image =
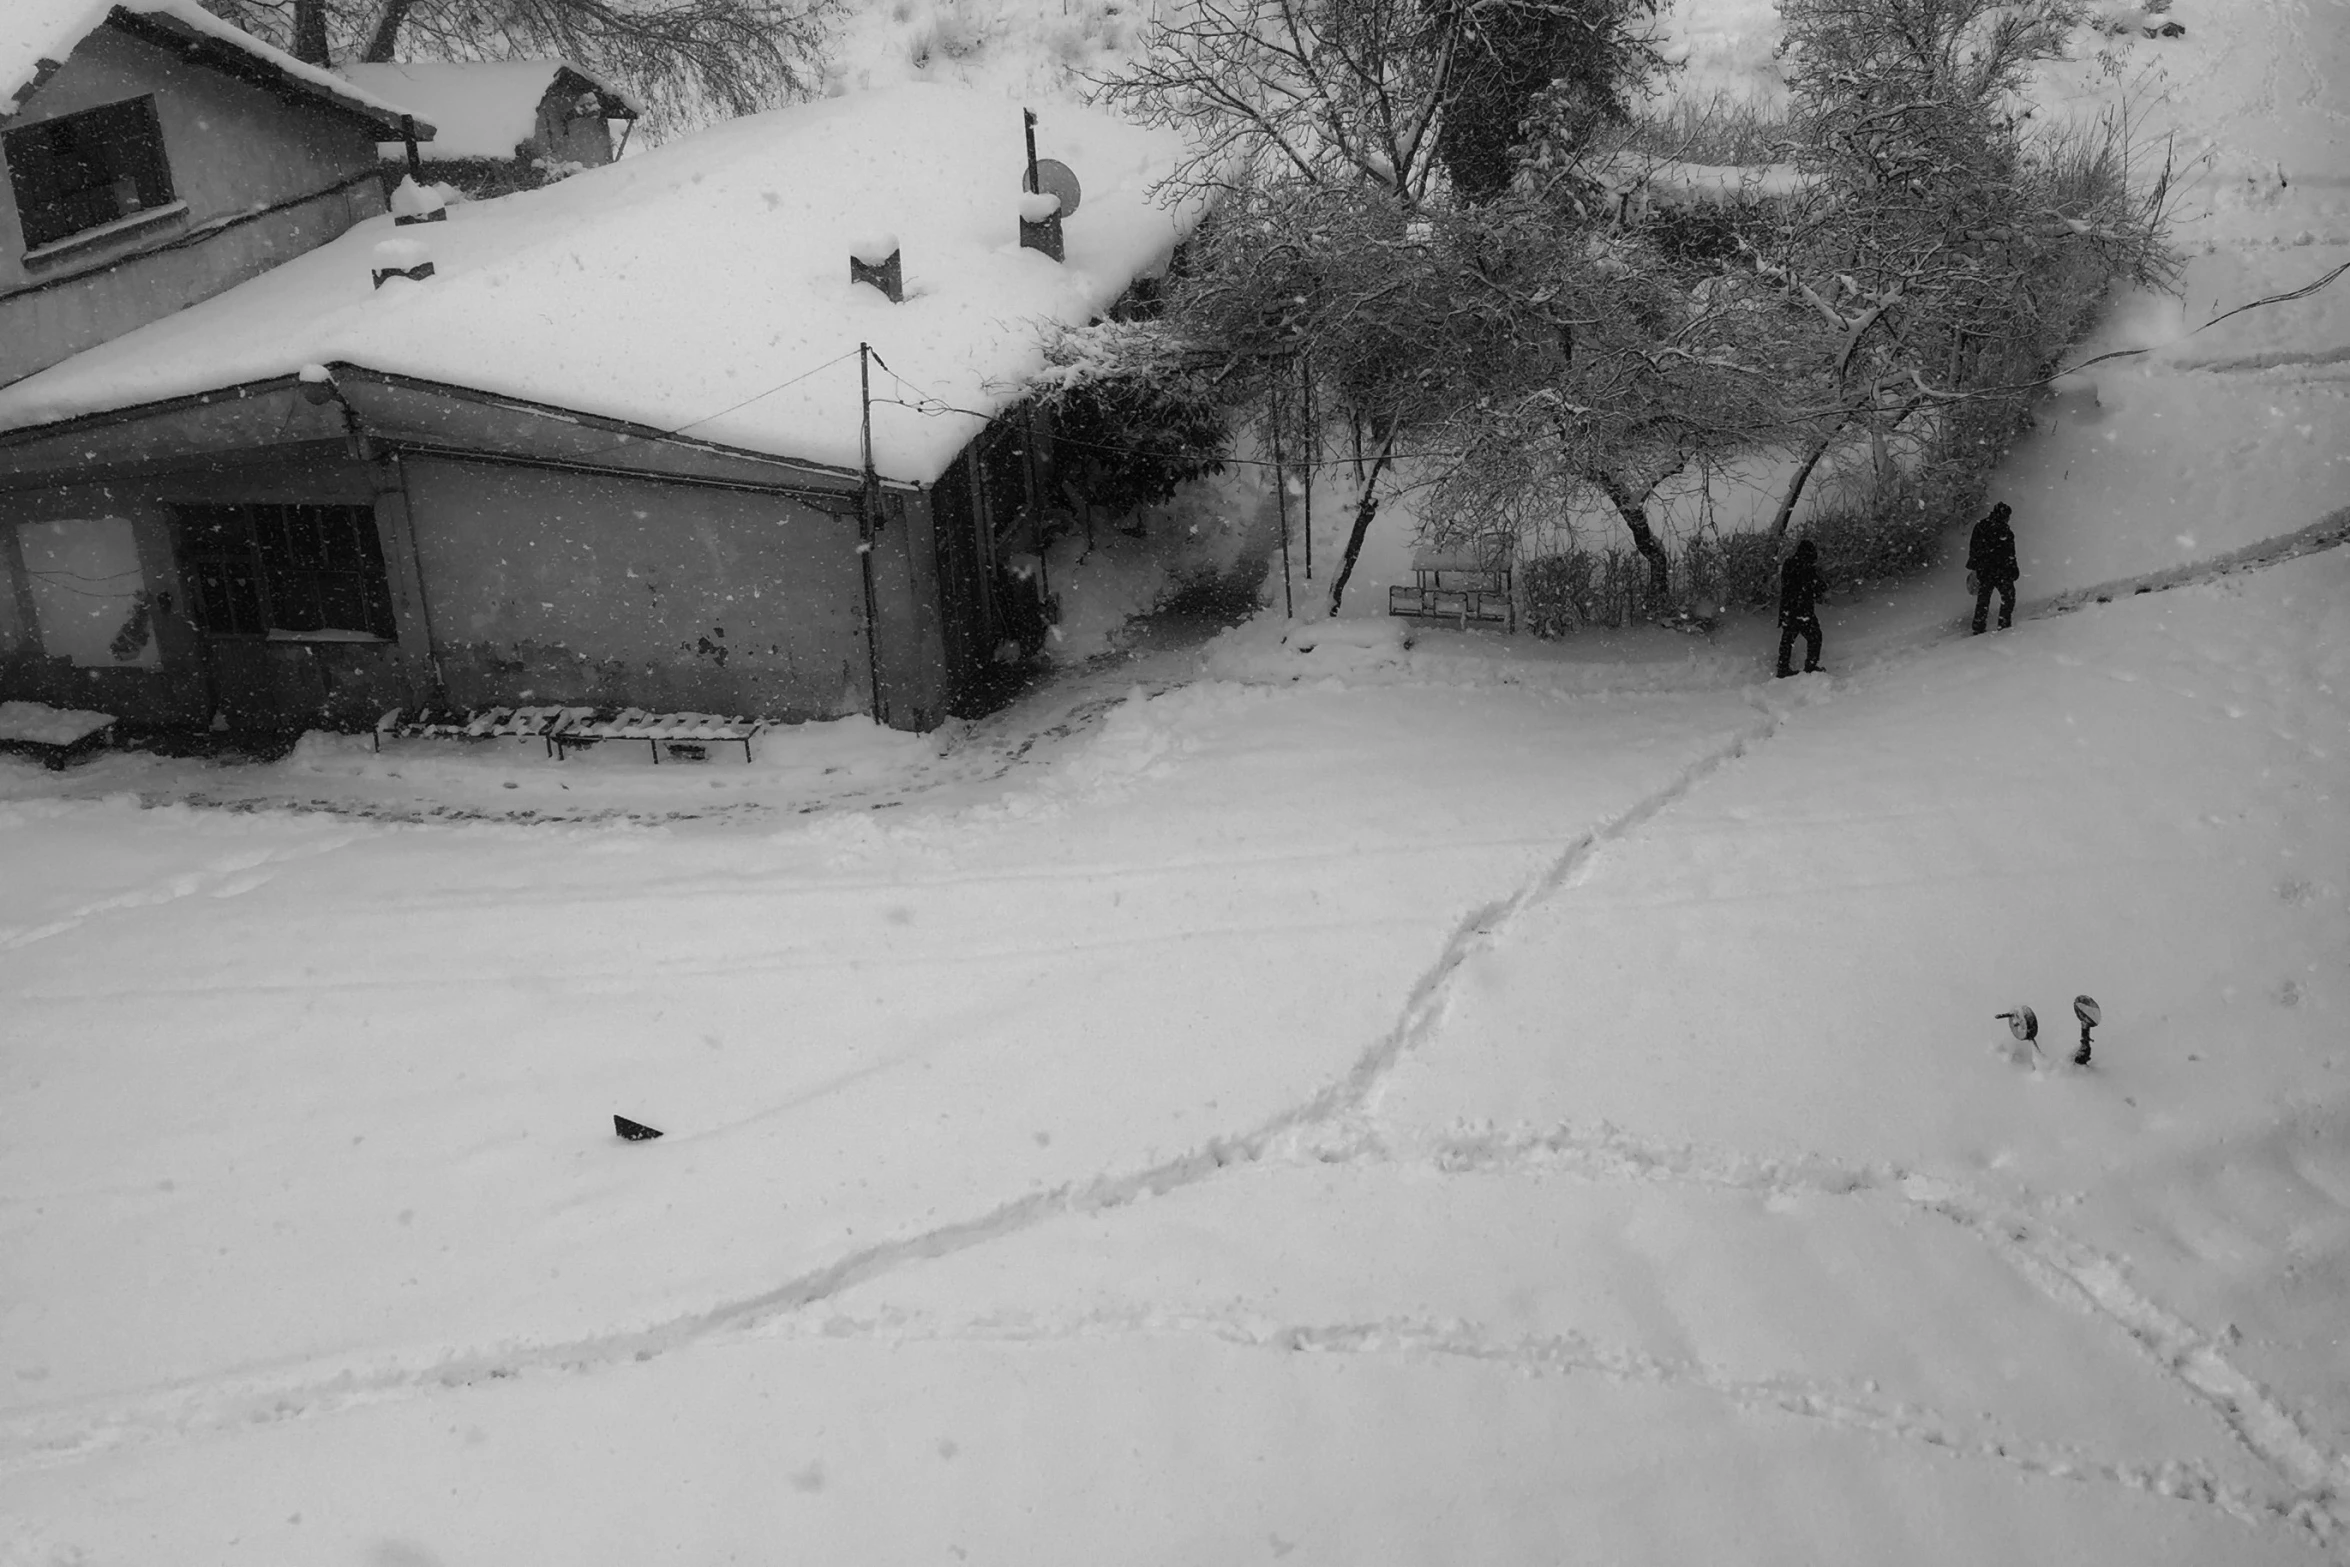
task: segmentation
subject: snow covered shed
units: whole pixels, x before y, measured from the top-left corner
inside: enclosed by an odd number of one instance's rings
[[[430,177],[477,195],[497,194],[542,183],[548,174],[609,164],[617,153],[611,124],[633,122],[644,112],[635,98],[586,68],[559,59],[348,64],[338,73],[363,89],[409,108],[438,128],[436,137],[418,148]],[[405,143],[387,140],[378,150],[386,163],[406,164]]]
[[[1153,195],[1180,152],[1172,137],[1074,106],[1043,109],[1038,150],[1075,168],[1086,187],[1060,262],[1021,244],[1022,106],[959,88],[923,85],[833,99],[731,122],[549,187],[446,209],[446,220],[401,227],[382,217],[239,287],[0,390],[0,694],[110,711],[134,722],[286,727],[421,702],[616,704],[808,718],[866,711],[899,728],[924,729],[979,702],[999,645],[1037,617],[1010,520],[1022,501],[1018,411],[1048,323],[1089,321],[1165,262],[1193,219]],[[895,254],[902,301],[851,277],[851,255]]]
[[[184,0],[8,0],[0,6],[0,316],[0,386],[233,286],[384,211],[375,143],[400,131],[401,109],[253,38]]]

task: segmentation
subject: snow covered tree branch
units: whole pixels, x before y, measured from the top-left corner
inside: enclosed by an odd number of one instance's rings
[[[767,108],[803,92],[822,43],[824,22],[839,0],[201,0],[207,9],[315,64],[344,59],[385,62],[401,59],[473,60],[557,54],[627,83],[670,110],[703,104],[733,115]]]

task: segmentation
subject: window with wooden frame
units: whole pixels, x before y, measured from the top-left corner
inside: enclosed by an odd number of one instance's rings
[[[26,248],[31,251],[173,203],[174,193],[153,98],[141,97],[32,124],[0,134],[0,151],[8,166]]]
[[[300,639],[395,638],[398,632],[372,507],[363,505],[254,504],[190,506],[177,509],[178,552],[195,622],[208,633]]]

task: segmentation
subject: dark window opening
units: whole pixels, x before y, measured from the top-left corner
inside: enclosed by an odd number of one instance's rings
[[[180,560],[192,591],[195,623],[210,633],[239,635],[334,632],[359,633],[392,640],[397,634],[387,576],[371,507],[359,505],[218,505],[181,508],[178,515]]]
[[[8,131],[0,142],[10,172],[26,249],[36,249],[149,209],[170,204],[174,197],[153,98],[142,97]]]

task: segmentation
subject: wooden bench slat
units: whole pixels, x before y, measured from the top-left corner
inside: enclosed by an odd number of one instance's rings
[[[379,751],[385,738],[458,739],[477,742],[498,739],[541,739],[550,754],[559,758],[570,748],[584,747],[612,740],[641,740],[649,745],[657,763],[663,746],[672,746],[672,757],[684,759],[701,750],[713,743],[743,744],[746,762],[751,758],[751,742],[766,730],[766,721],[745,716],[688,712],[656,713],[639,708],[614,709],[579,706],[544,705],[523,707],[496,706],[465,712],[427,708],[386,710],[377,721],[372,735]]]

